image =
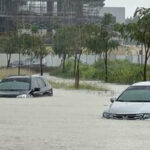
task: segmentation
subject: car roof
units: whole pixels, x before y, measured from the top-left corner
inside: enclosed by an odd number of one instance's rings
[[[30,75],[32,76],[27,75],[23,75],[19,76],[15,75],[13,76],[9,76],[3,79],[14,78],[32,78],[37,77],[41,77],[43,76],[37,75]]]
[[[132,86],[150,86],[150,81],[145,81],[141,82],[138,82],[133,84]]]

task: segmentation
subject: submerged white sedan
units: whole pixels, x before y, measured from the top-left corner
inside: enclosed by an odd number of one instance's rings
[[[111,103],[112,103],[107,110],[103,112],[103,117],[109,119],[125,119],[134,120],[139,119],[143,120],[146,119],[150,119],[150,82],[148,81],[144,81],[146,82],[139,82],[134,84],[129,87],[116,99],[111,99]]]

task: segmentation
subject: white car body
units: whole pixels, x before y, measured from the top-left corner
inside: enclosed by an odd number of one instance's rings
[[[141,102],[123,102],[117,101],[117,100],[120,96],[113,102],[112,103],[106,111],[104,111],[103,116],[105,118],[110,119],[108,118],[119,119],[128,119],[128,117],[129,116],[133,116],[130,118],[129,119],[149,119],[150,117],[150,101],[145,102],[139,101]],[[144,87],[142,86],[150,88],[150,82],[148,81],[144,82],[142,82],[136,83],[130,86],[131,87]],[[145,118],[141,118],[143,117],[141,116],[146,114],[148,116]],[[142,115],[138,118],[134,117],[137,115]]]
[[[135,102],[136,103],[132,102],[117,102],[117,101],[113,103],[110,107],[108,111],[109,113],[118,114],[133,114],[146,113],[150,113],[150,101],[149,103],[145,102],[147,103],[143,103],[139,102],[141,103]]]

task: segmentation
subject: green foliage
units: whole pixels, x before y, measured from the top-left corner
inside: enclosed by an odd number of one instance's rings
[[[70,52],[72,40],[73,34],[72,36],[73,32],[73,29],[70,27],[66,26],[66,27],[61,28],[57,30],[55,35],[54,38],[54,46],[53,48],[55,53],[59,55],[60,57],[64,54],[69,54],[71,51]]]
[[[35,48],[34,51],[33,50],[35,57],[39,58],[43,58],[42,59],[51,52],[50,49],[47,49],[42,40],[43,39],[37,38],[37,42],[38,42],[36,50]]]
[[[103,52],[104,50],[104,53],[109,51],[118,47],[119,46],[119,42],[113,38],[117,37],[117,35],[115,29],[116,22],[115,19],[112,14],[105,14],[102,20],[102,23],[100,31],[100,43],[101,41],[100,48]]]
[[[31,26],[31,30],[33,34],[37,33],[39,28],[37,26],[33,25]]]
[[[108,52],[110,52],[114,49],[115,49],[119,46],[119,42],[116,38],[118,34],[117,34],[115,29],[116,25],[116,21],[114,16],[111,14],[105,14],[103,18],[102,17],[101,25],[99,26],[90,24],[87,29],[89,29],[88,32],[89,32],[88,37],[86,41],[87,45],[86,45],[92,52],[96,54],[100,54],[104,53],[105,63],[105,80],[107,83],[108,79],[108,67],[107,62],[108,64],[107,56],[108,58]]]
[[[95,68],[91,66],[82,64],[81,63],[80,68],[81,72],[80,73],[81,78],[87,80],[98,80],[98,78],[99,74],[98,69]]]
[[[43,37],[38,36],[34,34],[30,35],[31,34],[20,34],[19,39],[19,50],[20,52],[18,53],[27,54],[25,55],[30,55],[31,57],[35,57],[40,59],[40,63],[41,75],[43,75],[43,67],[42,62],[43,64],[43,58],[51,52],[51,49],[50,48],[46,48],[46,46],[45,46]],[[33,30],[32,32],[34,32]]]
[[[138,21],[137,22],[135,32],[133,29],[132,27],[132,30],[134,31],[133,33],[133,38],[137,41],[143,44],[144,44],[147,49],[150,49],[150,28],[149,30],[150,22],[150,8],[137,8],[137,9],[134,15],[137,17],[138,17]],[[148,53],[150,54],[149,50]],[[134,25],[133,27],[135,27]]]
[[[105,81],[109,80],[108,79],[108,76],[107,71],[108,73],[107,64],[107,56],[110,51],[118,47],[120,43],[113,37],[116,37],[116,33],[114,29],[115,22],[115,18],[110,14],[105,14],[102,20],[101,26],[100,27],[96,25],[92,24],[82,25],[76,25],[66,26],[60,29],[57,29],[56,33],[54,37],[54,52],[59,55],[62,59],[62,72],[65,72],[66,68],[65,69],[65,64],[66,56],[74,56],[75,58],[75,64],[74,69],[75,85],[78,89],[79,84],[80,74],[82,77],[82,73],[80,73],[80,59],[82,54],[86,52],[86,53],[90,51],[90,50],[94,53],[99,54],[104,53],[105,55]],[[90,69],[89,73],[93,72]],[[95,77],[95,74],[91,75]],[[85,75],[88,76],[88,75],[89,74]]]
[[[84,25],[72,25],[70,26],[66,26],[57,30],[55,35],[54,36],[54,46],[53,48],[55,53],[59,55],[59,56],[63,56],[61,55],[66,54],[70,56],[70,55],[74,55],[74,53],[84,47],[86,47],[85,42],[87,35],[85,34],[86,32],[86,26]]]
[[[23,34],[21,34],[19,38],[19,46],[21,50],[22,53],[27,55],[31,55],[36,57],[38,58],[42,57],[42,58],[49,54],[51,51],[51,49],[50,48],[46,48],[46,46],[45,46],[42,38],[35,35]]]
[[[86,39],[86,44],[87,48],[89,48],[93,53],[98,54],[102,53],[101,46],[101,38],[100,27],[98,25],[92,24],[88,24],[90,25],[87,25],[86,29],[89,34],[88,33],[89,36],[87,40]]]
[[[63,73],[60,67],[54,69],[50,74],[51,75],[58,76],[56,77],[70,78],[74,78],[73,71],[73,61],[67,61],[66,64],[66,71],[64,72]]]
[[[4,50],[1,52],[4,52],[8,54],[14,53],[17,52],[18,42],[18,37],[16,32],[9,32],[7,36],[5,36],[1,37],[0,42],[1,49]]]
[[[131,62],[120,60],[117,60],[113,61],[108,61],[109,70],[108,72],[109,76],[109,80],[108,80],[109,82],[118,83],[128,84],[133,83],[139,81],[143,80],[142,79],[142,67],[140,65],[134,64],[129,63]],[[103,74],[103,66],[104,64],[102,60],[96,63],[98,64],[95,64],[96,68],[99,66],[101,66],[100,70],[101,69],[99,73],[100,73],[100,80],[103,80],[104,79]]]
[[[21,50],[22,53],[28,55],[29,55],[33,54],[34,44],[32,36],[28,34],[21,34],[19,38],[19,42],[20,46],[19,46]]]
[[[122,24],[117,26],[118,31],[120,32],[123,38],[128,39],[129,39],[136,42],[138,44],[139,44],[143,45],[144,49],[145,59],[143,70],[143,80],[147,80],[147,62],[150,56],[150,28],[149,30],[150,24],[150,8],[137,8],[137,10],[135,12],[134,17],[138,18],[136,22],[132,22],[126,25]]]
[[[18,52],[18,44],[19,46],[18,41],[18,37],[17,32],[13,31],[11,33],[10,31],[7,35],[0,37],[0,49],[1,47],[0,51],[4,53],[6,53],[7,59],[7,68],[8,68],[10,64],[11,58],[12,53],[14,53]]]
[[[86,29],[87,26],[85,25],[72,25],[70,26],[66,26],[62,28],[57,30],[55,35],[54,38],[54,46],[53,48],[55,53],[62,57],[62,72],[65,72],[66,68],[65,63],[66,57],[73,56],[75,57],[74,71],[75,83],[76,88],[80,87],[79,86],[80,72],[79,68],[80,64],[79,62],[80,62],[81,55],[86,52],[86,54],[88,50],[86,47],[87,42],[86,42],[89,36],[89,34]]]
[[[139,81],[143,80],[142,79],[143,74],[142,73],[142,68],[143,66],[136,64],[131,64],[130,62],[121,60],[116,60],[112,61],[108,61],[109,71],[108,70],[109,78],[108,82],[115,83],[130,84]],[[83,80],[100,80],[104,81],[105,80],[104,71],[104,61],[102,60],[100,60],[91,66],[89,65],[80,63],[80,78]],[[58,68],[54,71],[50,73],[52,75],[65,78],[73,78],[73,61],[67,61],[66,66],[67,68],[65,73],[62,73],[60,69]],[[150,78],[150,71],[149,73],[149,80]],[[149,67],[150,69],[150,66],[148,66]]]
[[[147,80],[147,62],[150,56],[150,28],[149,30],[150,24],[150,8],[137,8],[137,10],[135,12],[134,16],[137,17],[137,22],[135,23],[130,23],[123,28],[126,30],[127,37],[128,37],[132,40],[136,41],[138,44],[142,44],[144,47],[145,58],[143,73],[143,79],[144,81]]]
[[[96,68],[90,66],[85,64],[80,63],[80,78],[83,79],[89,80],[94,79],[92,80],[98,79],[98,75],[99,73]],[[66,72],[61,72],[61,69],[60,68],[56,68],[56,70],[55,70],[49,74],[56,76],[66,78],[74,78],[73,69],[74,62],[69,60],[69,61],[66,62]]]

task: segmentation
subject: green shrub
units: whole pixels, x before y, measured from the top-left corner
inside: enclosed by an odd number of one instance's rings
[[[126,61],[122,61],[116,60],[118,61],[111,61],[111,64],[109,64],[110,68],[109,66],[109,82],[124,83],[132,83],[142,80],[142,70],[141,66],[140,66],[136,64],[131,64],[130,62]]]
[[[135,82],[140,81],[143,79],[143,73],[142,75],[143,70],[143,66],[137,64],[133,64],[128,61],[122,60],[116,60],[110,61],[109,59],[108,64],[108,81],[113,83],[117,83],[130,84]],[[105,76],[104,64],[104,60],[101,59],[94,64],[95,65],[89,65],[81,63],[80,64],[80,79],[89,80],[104,80]],[[65,78],[74,78],[73,73],[74,66],[74,62],[70,60],[66,62],[66,72],[64,73],[63,74],[59,67],[55,72],[52,72],[52,75]],[[150,66],[148,66],[148,77],[150,80]]]
[[[87,65],[85,65],[81,64],[80,67],[80,77],[81,79],[92,80],[98,80],[98,77],[99,73],[97,69],[91,66]]]

